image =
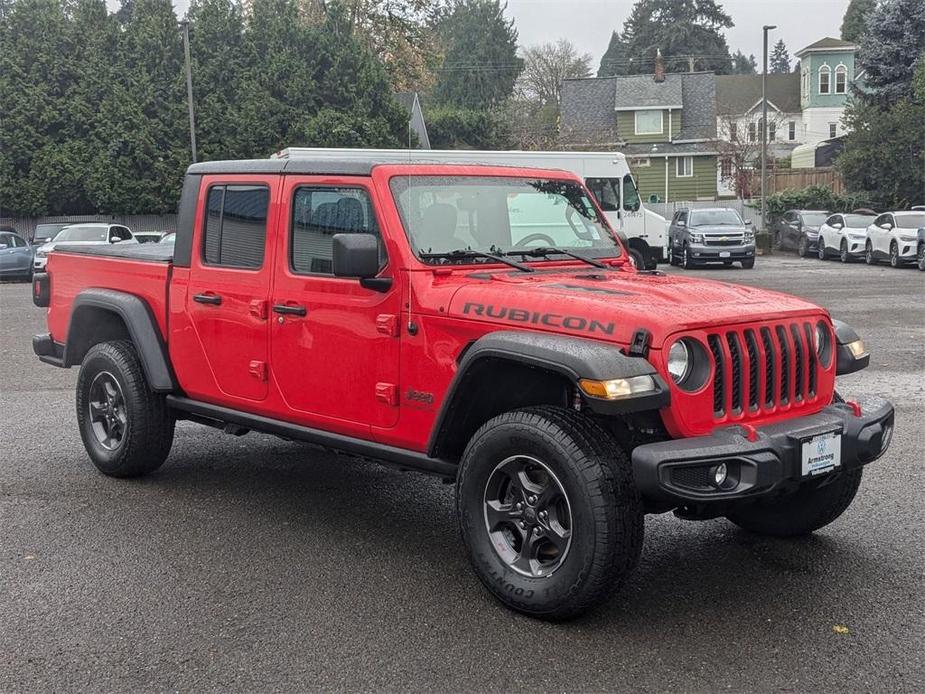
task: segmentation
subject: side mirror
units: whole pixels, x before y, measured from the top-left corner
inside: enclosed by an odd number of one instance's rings
[[[880,227],[885,230],[888,231],[892,230],[893,226],[890,222],[885,222],[880,225]]]
[[[744,226],[751,226],[753,225],[753,221],[751,220],[745,220],[744,224],[746,225]]]
[[[392,282],[391,278],[375,278],[380,269],[379,246],[379,239],[376,235],[367,233],[339,233],[332,237],[333,253],[332,257],[333,273],[335,277],[358,278],[362,286],[379,291],[385,291],[390,287]]]
[[[686,222],[682,220],[678,220],[677,225],[681,227],[685,227],[686,226]]]
[[[109,238],[109,242],[110,244],[114,244],[120,241],[120,238],[115,234],[111,234]]]
[[[834,229],[840,230],[843,228],[843,224],[839,223],[835,223],[833,226]]]
[[[0,250],[4,250],[4,249],[8,248],[7,244],[3,243],[0,243]]]

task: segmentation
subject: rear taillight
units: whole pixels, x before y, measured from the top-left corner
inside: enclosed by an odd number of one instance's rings
[[[32,283],[32,297],[34,305],[38,307],[45,308],[50,305],[50,297],[51,293],[50,284],[50,275],[47,273],[34,273]]]

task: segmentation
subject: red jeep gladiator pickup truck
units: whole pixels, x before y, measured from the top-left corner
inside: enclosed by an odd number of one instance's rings
[[[552,170],[296,159],[196,163],[187,172],[181,198],[175,246],[57,247],[33,283],[34,303],[47,309],[48,333],[34,337],[34,350],[42,361],[62,367],[80,366],[76,397],[79,431],[92,462],[106,475],[128,477],[155,471],[168,455],[178,418],[214,426],[236,435],[255,429],[455,480],[460,532],[478,578],[506,605],[533,616],[556,619],[574,616],[600,602],[635,566],[641,552],[644,514],[671,511],[686,519],[726,518],[749,531],[781,537],[813,532],[843,514],[858,490],[864,465],[884,454],[891,437],[894,413],[886,399],[846,402],[835,393],[835,377],[864,367],[870,359],[856,333],[813,304],[780,293],[635,269],[589,193],[575,175]]]

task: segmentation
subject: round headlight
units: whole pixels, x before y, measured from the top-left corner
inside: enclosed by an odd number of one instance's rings
[[[688,374],[690,369],[690,351],[685,343],[679,340],[670,347],[668,355],[668,372],[676,383],[682,382]]]

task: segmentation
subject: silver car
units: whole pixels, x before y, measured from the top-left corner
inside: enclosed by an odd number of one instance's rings
[[[671,264],[688,268],[708,263],[722,263],[727,266],[739,261],[744,269],[754,268],[755,256],[755,236],[750,221],[744,221],[736,210],[729,208],[683,209],[675,213],[669,228],[669,256]]]
[[[77,223],[65,227],[51,240],[36,249],[33,265],[34,272],[43,272],[47,263],[47,256],[58,244],[79,245],[102,245],[120,243],[138,243],[131,231],[126,227],[118,224],[102,223]]]

